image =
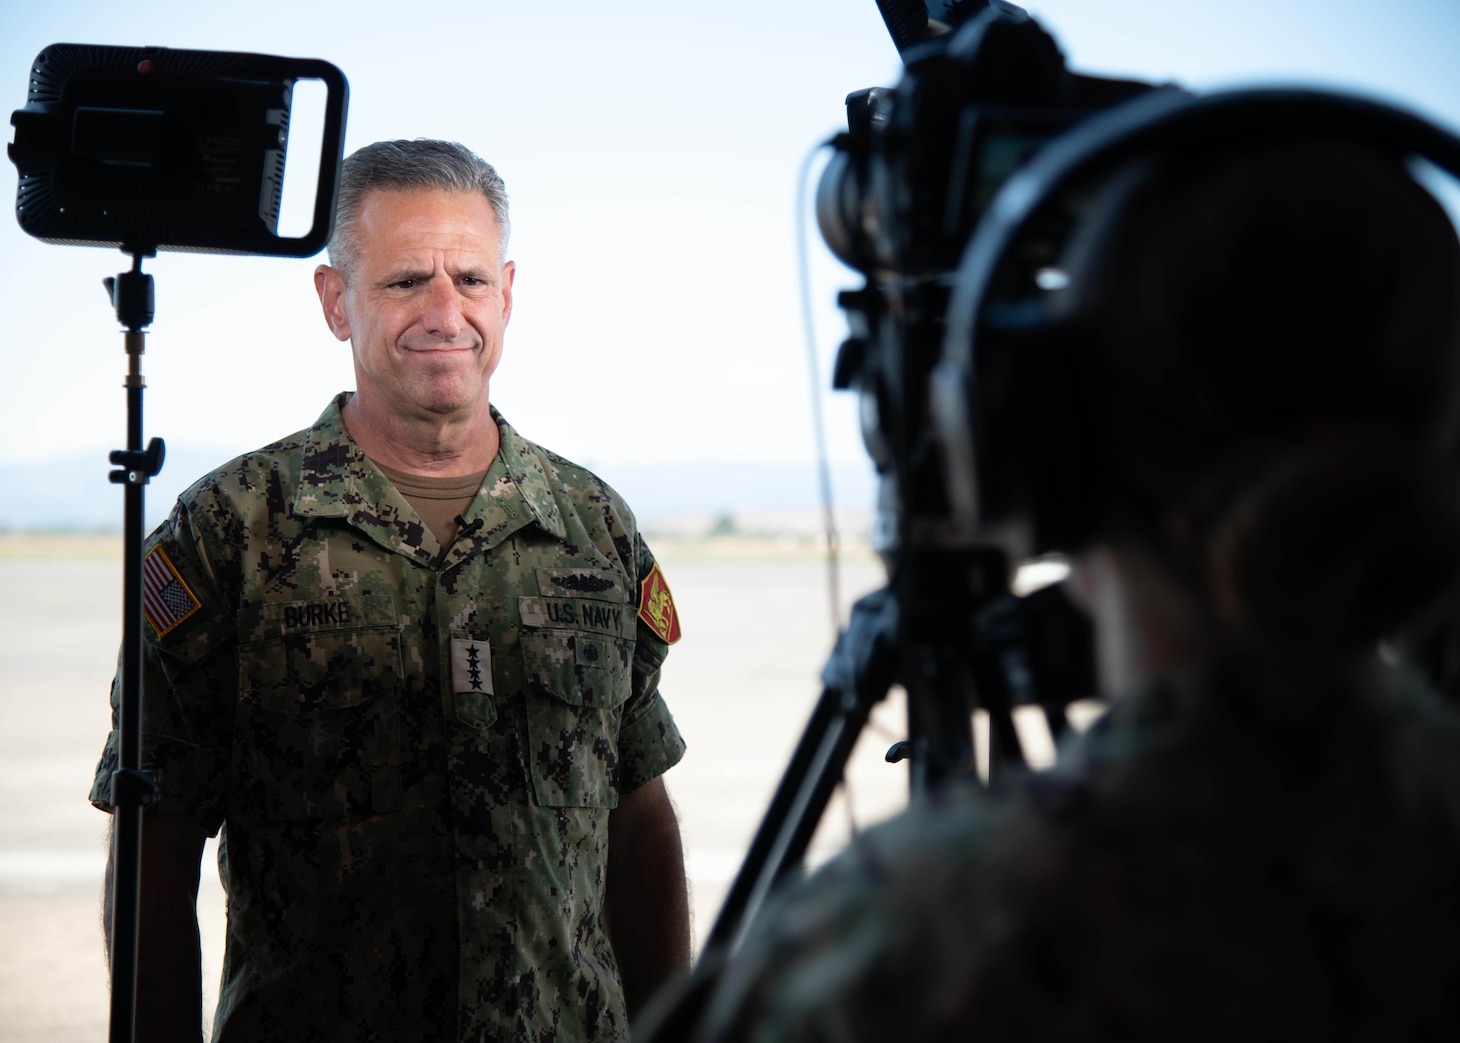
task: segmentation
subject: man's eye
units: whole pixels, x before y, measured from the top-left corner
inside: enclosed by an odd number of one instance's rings
[[[416,284],[416,280],[407,278],[390,284],[391,288],[412,289]]]

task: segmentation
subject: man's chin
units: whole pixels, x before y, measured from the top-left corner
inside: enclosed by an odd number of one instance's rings
[[[423,413],[444,419],[463,418],[475,415],[486,407],[487,395],[487,387],[483,384],[480,388],[469,389],[453,388],[426,392],[416,397],[416,404]]]

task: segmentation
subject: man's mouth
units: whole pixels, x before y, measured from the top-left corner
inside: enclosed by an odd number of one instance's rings
[[[444,344],[440,345],[401,345],[401,350],[412,353],[421,354],[446,354],[466,352],[475,352],[480,348],[480,344],[467,344],[455,345]]]

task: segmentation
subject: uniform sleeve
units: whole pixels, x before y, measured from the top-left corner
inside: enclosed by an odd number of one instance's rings
[[[620,792],[631,792],[665,772],[683,757],[686,745],[658,688],[663,664],[668,654],[670,643],[678,639],[679,623],[677,612],[662,572],[641,536],[636,536],[637,578],[641,590],[635,604],[638,610],[637,637],[632,667],[631,694],[624,708],[619,735],[619,754],[616,785]],[[645,588],[650,591],[653,612],[645,603]]]
[[[236,662],[228,613],[189,524],[186,510],[180,504],[166,523],[153,533],[144,547],[144,575],[142,768],[156,772],[161,801],[148,812],[187,816],[209,835],[216,835],[222,822],[236,680]],[[111,692],[112,727],[95,773],[89,800],[102,811],[113,811],[112,773],[119,765],[120,657]]]

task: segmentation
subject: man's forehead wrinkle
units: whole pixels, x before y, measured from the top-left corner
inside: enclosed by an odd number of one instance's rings
[[[408,268],[434,267],[444,262],[448,267],[496,268],[502,251],[496,222],[484,203],[479,207],[472,201],[443,200],[437,193],[393,195],[367,199],[359,218],[358,252],[365,263],[370,265],[373,254],[377,267]]]

